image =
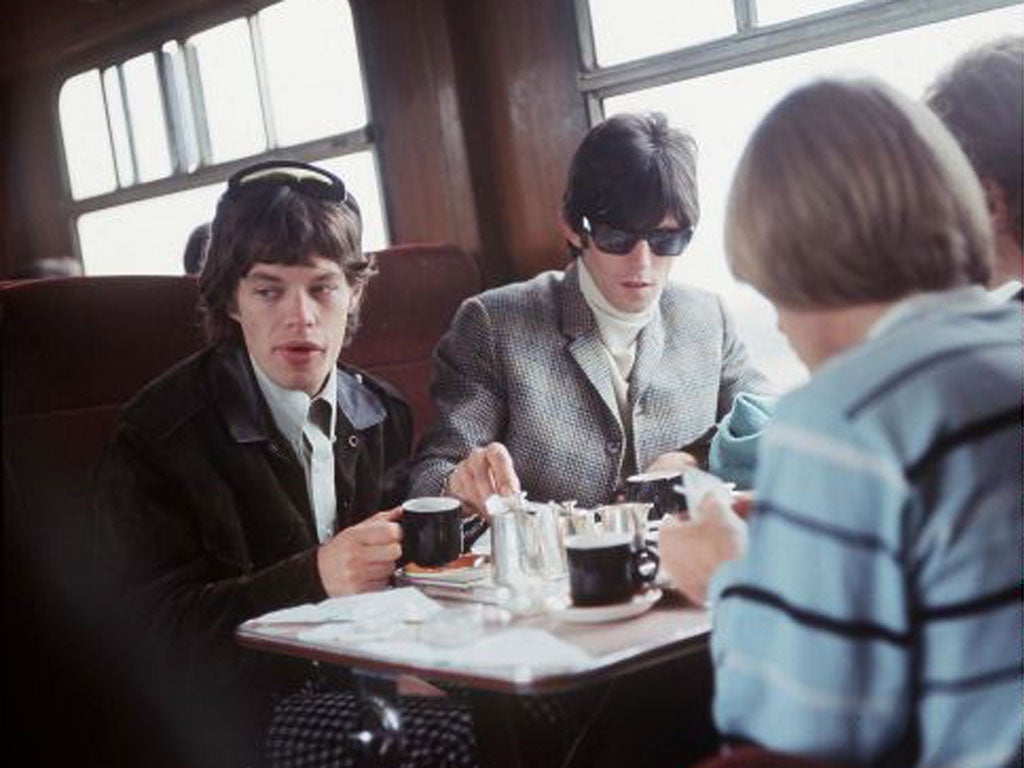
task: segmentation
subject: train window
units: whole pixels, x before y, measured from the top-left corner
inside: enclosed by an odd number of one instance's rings
[[[243,165],[275,156],[322,163],[341,172],[363,208],[366,249],[379,249],[389,242],[352,15],[347,0],[284,0],[185,37],[161,40],[148,52],[70,77],[60,88],[58,110],[73,230],[87,274],[165,274],[182,272],[181,254],[190,231],[211,217],[219,190],[228,176]]]
[[[155,59],[151,53],[128,60],[122,67],[126,111],[131,117],[131,134],[134,146],[138,181],[147,181],[168,176],[172,170],[164,120],[164,114]]]
[[[747,32],[737,32],[727,47],[715,42],[610,67],[593,64],[580,75],[593,119],[623,111],[663,110],[672,124],[689,130],[698,141],[701,221],[687,257],[674,266],[673,278],[719,292],[736,318],[739,330],[757,364],[784,387],[800,383],[807,374],[775,326],[775,314],[769,304],[749,287],[735,283],[727,269],[723,249],[724,207],[729,184],[743,147],[760,118],[787,91],[811,77],[832,74],[876,74],[916,99],[941,69],[971,45],[1024,26],[1024,4],[1017,2],[948,2],[936,0],[926,9],[914,2],[862,3],[854,5],[828,0],[755,0],[722,3],[749,11],[744,19],[737,18],[737,29],[747,24]],[[785,23],[751,32],[767,18]],[[967,14],[966,5],[984,12]],[[599,17],[592,14],[590,22],[597,26]]]
[[[98,70],[90,70],[67,80],[60,91],[59,100],[59,114],[63,128],[66,165],[72,194],[76,199],[99,194],[113,190],[116,183],[113,156],[108,152],[96,151],[106,145],[107,127],[104,112],[104,96]]]
[[[107,110],[107,118],[110,131],[110,139],[113,149],[118,182],[122,186],[134,183],[135,179],[127,126],[127,118],[124,106],[124,101],[120,98],[104,98]],[[120,94],[121,90],[121,74],[118,67],[110,67],[103,72],[103,87],[105,93]]]
[[[259,14],[266,64],[267,79],[274,107],[274,123],[279,141],[284,144],[292,144],[359,127],[366,123],[367,117],[351,13],[348,6],[331,0],[298,0],[269,7]],[[309,43],[308,33],[309,24],[315,25],[320,38],[314,46]],[[330,100],[322,97],[327,93],[334,95]]]
[[[597,62],[603,67],[730,35],[735,31],[732,3],[727,1],[691,0],[685,3],[674,0],[590,0],[590,10]],[[642,34],[638,29],[638,20],[642,20]],[[685,14],[685,23],[679,22]]]
[[[118,205],[86,213],[79,217],[77,225],[78,239],[85,261],[85,270],[88,275],[149,274],[180,275],[183,271],[183,254],[188,235],[194,226],[210,219],[218,198],[223,189],[223,184],[217,183],[170,194]]]
[[[191,38],[185,47],[194,51],[206,121],[212,162],[222,162],[262,152],[268,147],[261,112],[260,97],[248,24],[243,18],[213,28]]]
[[[857,0],[757,0],[756,10],[758,26],[774,24],[851,4]]]
[[[181,274],[182,256],[188,235],[196,224],[209,220],[224,186],[219,182],[175,193],[115,206],[83,214],[78,221],[78,238],[85,261],[86,273],[92,275],[138,274],[142,263],[146,274]],[[383,249],[388,243],[374,153],[365,151],[317,160],[319,164],[341,175],[359,202],[364,224],[363,247],[369,251]]]

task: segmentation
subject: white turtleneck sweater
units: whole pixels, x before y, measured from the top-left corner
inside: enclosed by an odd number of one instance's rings
[[[629,439],[628,444],[632,444],[632,420],[628,402],[629,379],[635,359],[638,335],[658,310],[658,301],[654,302],[643,311],[634,313],[624,312],[611,305],[602,293],[587,268],[583,259],[579,258],[578,262],[580,287],[584,298],[594,315],[602,343],[610,362],[610,373],[619,411],[620,422]]]

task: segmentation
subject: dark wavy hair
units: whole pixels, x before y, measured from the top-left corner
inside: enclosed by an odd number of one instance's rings
[[[636,231],[651,229],[657,226],[667,214],[673,215],[681,227],[696,226],[700,216],[696,174],[697,149],[695,140],[687,134],[669,126],[664,113],[653,112],[641,114],[621,114],[611,117],[592,128],[578,148],[571,162],[563,202],[563,215],[567,224],[577,233],[582,233],[582,217],[619,228]]]
[[[287,184],[260,182],[230,188],[220,198],[213,221],[205,265],[199,277],[200,305],[206,335],[212,343],[240,340],[240,329],[229,314],[234,310],[238,284],[256,263],[299,265],[308,263],[315,256],[331,260],[341,267],[348,283],[354,289],[360,288],[376,273],[375,260],[361,249],[362,223],[358,203],[348,194],[342,202],[319,199]],[[345,343],[349,341],[358,325],[359,300],[350,307]]]
[[[1013,213],[1012,223],[1017,240],[1024,243],[1024,222],[1022,218],[1022,187],[1024,183],[1024,47],[1024,36],[1014,35],[991,41],[968,51],[937,79],[926,94],[926,101],[960,143],[980,178],[994,182],[1002,188]]]

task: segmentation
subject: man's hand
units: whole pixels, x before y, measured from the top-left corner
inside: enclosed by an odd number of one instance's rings
[[[502,443],[494,442],[482,447],[474,448],[466,459],[459,463],[448,477],[446,488],[448,495],[457,497],[475,514],[486,517],[485,500],[493,494],[505,496],[520,492],[520,484],[514,468],[512,459],[506,447]]]
[[[702,499],[697,510],[688,521],[669,514],[663,519],[659,536],[659,552],[662,567],[666,569],[677,588],[696,604],[703,605],[707,600],[708,587],[713,573],[723,562],[741,557],[746,550],[747,526],[731,509],[724,508],[708,493]]]
[[[367,519],[340,532],[320,547],[317,552],[317,564],[320,577],[328,596],[347,595],[376,590],[384,588],[395,568],[395,564],[401,553],[401,528],[397,521],[401,515],[400,506],[390,510],[380,512]]]
[[[645,472],[677,471],[681,472],[690,467],[694,467],[698,466],[696,459],[689,453],[681,451],[663,453],[659,456],[646,468]]]

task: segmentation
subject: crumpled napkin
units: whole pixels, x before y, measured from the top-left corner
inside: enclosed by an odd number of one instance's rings
[[[749,393],[739,393],[734,399],[732,409],[723,417],[711,442],[709,453],[709,469],[714,475],[735,483],[738,489],[748,489],[752,487],[759,439],[762,431],[772,416],[777,398]]]
[[[732,505],[732,498],[730,489],[722,480],[712,474],[693,467],[685,469],[683,474],[684,482],[682,487],[687,501],[687,508],[692,518],[696,518],[699,513],[700,503],[706,495],[710,494],[722,507],[729,509]]]

